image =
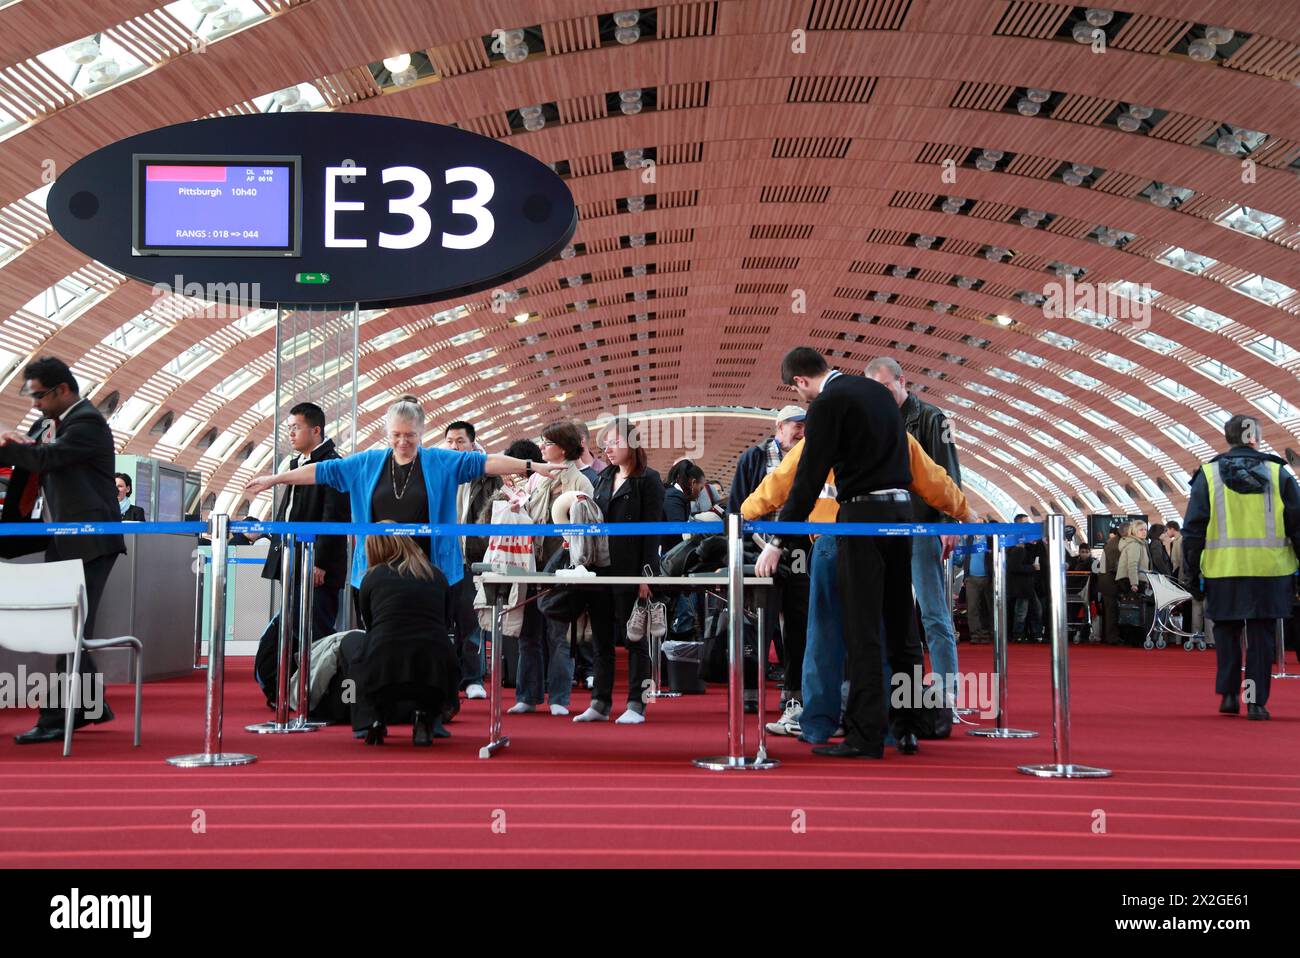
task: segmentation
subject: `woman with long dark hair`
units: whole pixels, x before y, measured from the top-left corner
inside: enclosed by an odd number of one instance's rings
[[[590,609],[594,645],[595,673],[590,706],[573,720],[577,722],[608,721],[612,705],[615,664],[615,646],[620,635],[627,639],[629,674],[626,709],[616,721],[620,724],[639,724],[645,721],[645,703],[651,680],[650,662],[645,639],[645,620],[641,618],[639,628],[629,635],[628,621],[638,600],[651,598],[650,585],[591,588]],[[664,487],[657,471],[649,468],[638,430],[625,420],[617,419],[604,430],[601,438],[609,465],[600,475],[592,495],[608,523],[653,522],[663,521]],[[654,535],[630,536],[609,536],[610,566],[595,570],[599,576],[643,576],[645,568],[657,569],[660,538]]]
[[[368,567],[360,588],[360,608],[365,631],[350,633],[340,645],[347,678],[355,682],[356,696],[351,708],[354,733],[369,745],[383,745],[388,723],[412,720],[414,745],[429,746],[434,738],[450,736],[442,727],[443,709],[456,703],[460,679],[459,663],[446,629],[451,609],[447,579],[408,536],[368,536],[364,546]]]

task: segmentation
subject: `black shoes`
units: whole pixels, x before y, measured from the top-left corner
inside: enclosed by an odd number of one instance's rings
[[[849,758],[882,759],[884,754],[883,746],[873,749],[861,749],[844,742],[831,745],[818,746],[812,749],[813,754],[836,758]]]
[[[1248,720],[1257,721],[1266,721],[1270,719],[1270,715],[1264,706],[1250,703],[1247,707],[1247,716]]]
[[[383,745],[387,729],[382,721],[376,720],[366,731],[364,741],[367,746],[372,746]]]
[[[1238,714],[1240,711],[1240,703],[1238,695],[1233,693],[1229,693],[1222,696],[1219,712],[1223,714]]]
[[[913,733],[909,732],[900,737],[898,741],[898,751],[902,754],[916,754],[919,750],[919,744],[917,736]]]
[[[63,740],[65,730],[62,723],[56,726],[48,727],[38,724],[28,731],[15,736],[15,742],[21,745],[42,743]],[[84,713],[79,713],[74,722],[74,730],[93,724],[102,724],[113,720],[115,716],[108,704],[104,703],[100,717],[92,719],[88,718]]]
[[[428,712],[415,711],[413,718],[413,746],[426,747],[432,746],[433,735],[431,718]]]

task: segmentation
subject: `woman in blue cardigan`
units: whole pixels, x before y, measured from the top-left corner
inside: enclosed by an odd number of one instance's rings
[[[389,520],[400,523],[456,524],[456,487],[482,475],[537,474],[549,476],[564,466],[527,461],[505,456],[421,447],[425,414],[419,405],[403,400],[391,406],[386,414],[386,431],[390,448],[367,450],[342,459],[323,461],[250,481],[246,491],[251,498],[276,485],[327,485],[350,495],[352,522],[367,523]],[[458,536],[416,539],[430,561],[444,573],[450,587],[464,576]],[[367,568],[363,536],[358,536],[353,558],[351,584],[359,589]]]

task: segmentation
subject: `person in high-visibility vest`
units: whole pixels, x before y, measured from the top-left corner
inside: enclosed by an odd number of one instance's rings
[[[1183,531],[1186,578],[1194,598],[1204,598],[1204,617],[1212,621],[1217,661],[1216,693],[1222,696],[1219,712],[1237,715],[1244,697],[1249,720],[1266,720],[1278,620],[1290,617],[1300,538],[1300,485],[1280,457],[1259,451],[1259,424],[1253,417],[1237,415],[1228,420],[1223,430],[1230,449],[1205,463],[1193,476]],[[1246,684],[1242,686],[1240,635],[1244,627],[1246,642]]]

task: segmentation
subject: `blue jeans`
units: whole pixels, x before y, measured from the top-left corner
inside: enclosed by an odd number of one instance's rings
[[[939,536],[913,536],[912,543],[912,583],[921,614],[921,619],[930,656],[930,670],[943,677],[945,692],[948,696],[954,695],[957,681],[958,663],[957,643],[947,596],[942,557],[942,546]]]
[[[474,684],[483,685],[486,667],[484,644],[484,631],[479,627],[475,627],[467,633],[462,649],[462,686],[467,687]]]
[[[543,642],[547,643],[548,662],[545,668],[545,683],[550,705],[569,706],[574,671],[567,626],[544,618],[539,629],[525,629],[519,640],[519,659],[516,683],[516,701],[534,705],[543,704]]]
[[[821,536],[813,544],[809,565],[810,583],[807,637],[802,673],[802,695],[801,740],[824,744],[841,723],[846,694],[843,689],[845,649],[841,605],[837,586],[838,568],[837,538],[833,536]],[[889,700],[891,669],[882,654],[886,707]],[[895,744],[892,735],[886,731],[886,744]]]
[[[677,596],[673,604],[673,616],[670,628],[671,633],[677,635],[694,632],[696,619],[695,610],[696,595],[690,593],[684,593]]]

